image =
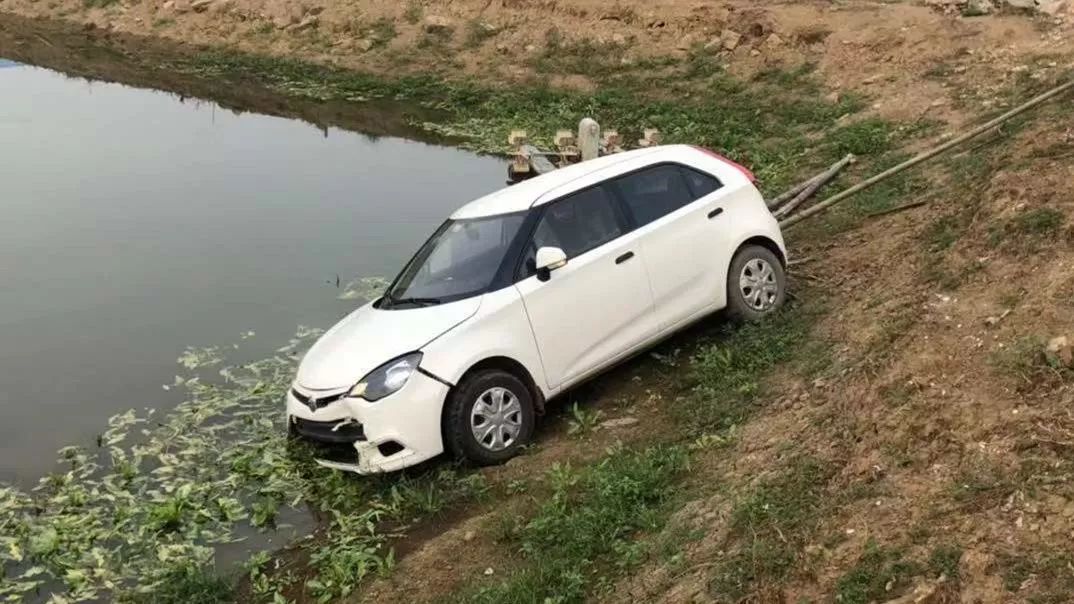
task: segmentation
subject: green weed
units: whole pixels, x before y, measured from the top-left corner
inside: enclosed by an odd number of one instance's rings
[[[589,410],[582,408],[575,402],[570,410],[571,416],[568,427],[568,434],[581,436],[585,437],[593,433],[599,426],[603,418],[603,411],[597,409]]]

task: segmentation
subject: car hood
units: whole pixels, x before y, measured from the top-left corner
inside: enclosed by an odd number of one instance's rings
[[[418,350],[474,315],[480,306],[482,299],[478,297],[435,306],[396,310],[380,310],[369,304],[358,309],[343,319],[323,335],[304,356],[297,373],[296,381],[303,389],[318,390],[338,390],[352,386],[374,369],[399,356]]]

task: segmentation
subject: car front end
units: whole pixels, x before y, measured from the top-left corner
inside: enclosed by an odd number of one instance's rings
[[[337,453],[317,460],[323,466],[365,474],[395,471],[424,461],[444,452],[440,424],[440,411],[450,386],[420,369],[420,353],[406,356],[379,367],[354,386],[336,390],[317,390],[305,387],[297,380],[288,394],[286,404],[289,431],[293,435],[316,443],[331,445]]]

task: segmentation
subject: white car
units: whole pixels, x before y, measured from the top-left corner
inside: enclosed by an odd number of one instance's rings
[[[746,169],[707,150],[688,146],[661,146],[607,156],[566,167],[485,196],[459,209],[431,236],[380,298],[358,309],[327,331],[304,356],[286,404],[291,433],[317,441],[346,444],[346,457],[319,460],[325,466],[365,473],[394,471],[448,452],[475,465],[503,463],[530,442],[546,401],[709,314],[725,308],[740,319],[755,320],[779,308],[784,299],[786,254],[781,232]]]

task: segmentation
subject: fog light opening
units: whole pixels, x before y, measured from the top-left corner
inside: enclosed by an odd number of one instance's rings
[[[389,457],[403,451],[405,447],[398,442],[390,440],[377,445],[378,450],[382,456]]]

